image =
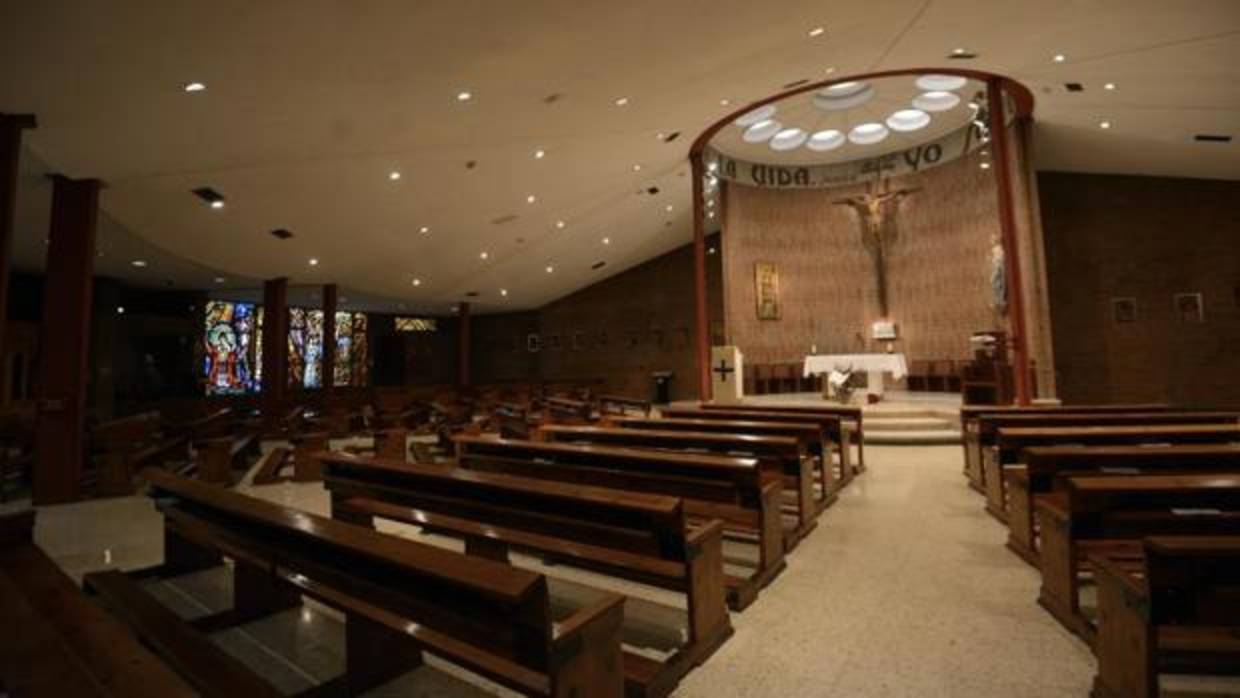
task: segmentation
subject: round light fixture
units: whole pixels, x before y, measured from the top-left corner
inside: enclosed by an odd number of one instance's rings
[[[758,122],[748,127],[744,132],[742,137],[745,142],[752,143],[758,143],[767,141],[784,128],[781,123],[772,119],[767,119]]]
[[[742,127],[749,127],[761,122],[765,121],[773,117],[777,110],[776,105],[769,104],[753,110],[741,116],[734,121],[735,124]]]
[[[893,130],[901,132],[908,132],[918,130],[927,126],[930,122],[931,118],[929,114],[919,109],[906,109],[897,111],[890,116],[886,121],[887,126]]]
[[[825,111],[838,111],[857,107],[869,101],[875,94],[874,88],[867,83],[858,81],[846,81],[829,86],[817,92],[812,99],[814,106]]]
[[[790,128],[779,131],[771,140],[769,145],[773,150],[780,151],[788,151],[799,147],[806,142],[808,138],[808,134],[805,130],[798,128]]]
[[[839,147],[845,143],[846,139],[845,135],[841,131],[833,129],[819,131],[810,136],[807,143],[807,147],[811,150],[819,152],[829,151]]]
[[[925,92],[913,99],[913,106],[925,112],[940,112],[950,110],[959,104],[961,100],[959,96],[952,92],[939,90]]]
[[[961,76],[940,74],[928,74],[917,77],[915,83],[918,88],[925,91],[951,91],[959,89],[963,87],[967,84],[967,79]]]
[[[887,136],[889,131],[882,123],[871,122],[858,125],[851,130],[848,135],[848,139],[855,144],[864,145],[869,145],[878,143],[884,140]]]

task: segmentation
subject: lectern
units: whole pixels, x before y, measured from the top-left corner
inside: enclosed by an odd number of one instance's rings
[[[711,359],[712,391],[713,401],[718,404],[737,404],[743,399],[743,356],[740,350],[734,346],[714,346],[711,352]]]

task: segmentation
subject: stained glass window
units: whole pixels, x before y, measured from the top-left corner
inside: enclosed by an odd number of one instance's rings
[[[352,384],[353,367],[351,362],[353,341],[352,314],[347,312],[337,312],[335,316],[335,331],[336,353],[334,371],[334,386],[347,386]]]
[[[256,389],[258,380],[251,370],[255,358],[251,353],[251,345],[254,334],[255,306],[249,304],[212,301],[206,304],[204,333],[206,394],[237,394]]]
[[[352,321],[353,336],[352,345],[352,377],[351,384],[355,386],[368,386],[369,374],[369,363],[367,334],[368,324],[368,317],[362,313],[354,313]]]
[[[289,308],[288,363],[288,375],[289,385],[294,387],[317,388],[322,386],[321,367],[323,340],[323,314],[321,310],[312,310],[300,308]]]
[[[437,324],[436,319],[432,318],[406,317],[399,316],[395,318],[395,328],[397,332],[434,332],[437,328]]]

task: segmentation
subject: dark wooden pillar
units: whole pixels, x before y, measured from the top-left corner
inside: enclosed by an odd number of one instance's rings
[[[276,278],[264,282],[264,314],[262,332],[262,408],[265,416],[270,419],[278,416],[283,408],[285,395],[288,387],[288,345],[289,319],[287,303],[287,278]]]
[[[78,180],[54,176],[40,347],[42,357],[40,375],[41,388],[36,436],[36,462],[33,481],[33,502],[37,505],[71,502],[80,499],[83,464],[86,458],[84,427],[92,298],[93,270],[100,181],[95,179]]]
[[[463,302],[458,305],[459,337],[458,382],[460,388],[468,388],[471,383],[471,363],[472,357],[470,317],[471,307],[469,302]]]
[[[11,264],[12,239],[14,234],[17,188],[22,134],[23,130],[37,127],[34,115],[13,115],[0,113],[0,360],[4,357],[8,303],[7,299]],[[0,366],[0,370],[9,370],[7,366]]]
[[[336,360],[336,315],[338,303],[338,288],[336,284],[326,284],[322,288],[323,332],[322,363],[323,388],[325,396],[330,396],[334,387],[334,379]]]
[[[1018,240],[1012,189],[1011,153],[1005,116],[1002,79],[992,78],[988,81],[987,94],[991,146],[998,198],[1000,223],[1005,257],[1009,303],[1008,308],[1013,355],[1014,386],[1017,404],[1026,405],[1030,403],[1028,343]]]
[[[699,399],[705,401],[711,399],[710,348],[706,277],[706,253],[703,188],[705,173],[700,153],[692,153],[691,158],[691,169],[693,206],[694,306],[696,351],[699,391]]]

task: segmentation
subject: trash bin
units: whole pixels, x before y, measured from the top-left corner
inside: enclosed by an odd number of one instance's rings
[[[670,403],[670,385],[674,374],[670,371],[657,371],[652,373],[653,385],[653,397],[652,402],[656,404],[666,404]]]

